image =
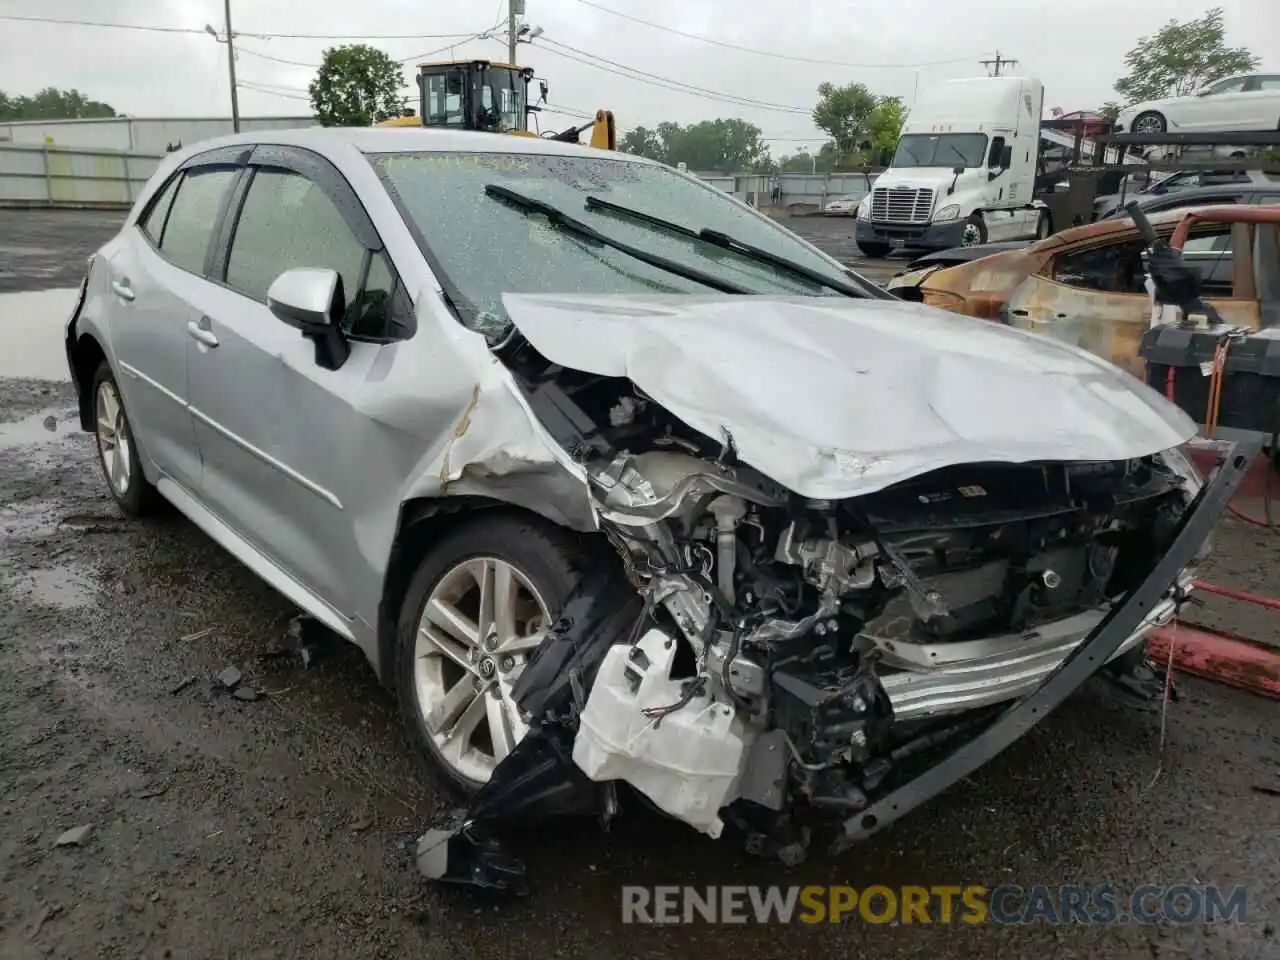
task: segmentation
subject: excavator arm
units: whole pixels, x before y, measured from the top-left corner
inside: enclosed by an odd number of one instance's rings
[[[594,120],[589,123],[563,131],[550,138],[558,141],[571,142],[579,142],[580,135],[584,132],[591,130],[589,143],[590,147],[612,151],[616,149],[616,128],[613,112],[606,110],[597,110]]]

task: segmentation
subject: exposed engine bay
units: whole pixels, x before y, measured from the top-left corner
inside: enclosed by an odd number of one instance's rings
[[[506,861],[482,825],[534,813],[615,813],[622,783],[665,812],[716,838],[731,821],[753,851],[795,863],[824,825],[855,813],[994,716],[1001,706],[1036,688],[1165,554],[1194,492],[1187,472],[1165,454],[1118,462],[965,465],[941,469],[861,497],[838,501],[803,499],[737,459],[731,430],[713,439],[689,430],[626,379],[590,375],[527,359],[527,344],[522,385],[538,418],[585,469],[599,525],[621,564],[603,563],[574,595],[516,683],[515,695],[532,729],[467,809],[419,841],[419,866],[428,877],[499,887],[518,885],[522,869]],[[1120,647],[1112,663],[1129,662],[1144,629]],[[1177,602],[1169,601],[1146,625],[1171,617]]]

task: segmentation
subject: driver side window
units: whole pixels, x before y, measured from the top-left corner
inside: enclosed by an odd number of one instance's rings
[[[364,247],[324,189],[305,176],[289,170],[261,168],[254,173],[237,222],[230,247],[225,278],[227,285],[248,297],[265,304],[270,285],[283,271],[304,266],[334,269],[341,277],[345,308],[341,326],[350,334],[377,340],[391,335],[393,303],[400,306],[398,283],[384,250],[373,254]]]
[[[1145,293],[1144,273],[1141,257],[1144,246],[1142,239],[1132,239],[1121,242],[1065,253],[1057,258],[1053,270],[1053,279],[1060,283],[1079,288],[1112,293]]]

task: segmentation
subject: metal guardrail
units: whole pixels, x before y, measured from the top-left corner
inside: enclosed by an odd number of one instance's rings
[[[129,153],[103,149],[0,143],[0,207],[52,207],[125,209],[132,205],[162,158],[158,155]]]

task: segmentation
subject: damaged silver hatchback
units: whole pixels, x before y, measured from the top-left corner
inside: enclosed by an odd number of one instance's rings
[[[749,207],[690,176],[642,159],[527,138],[431,131],[350,129],[256,133],[200,144],[165,159],[118,235],[94,255],[67,337],[68,361],[114,497],[132,515],[164,497],[303,610],[362,648],[398,699],[412,742],[465,798],[466,807],[422,836],[419,863],[429,877],[501,887],[521,885],[524,872],[497,845],[503,819],[549,814],[612,814],[635,795],[713,838],[729,827],[755,851],[794,863],[818,837],[838,849],[933,796],[1020,735],[1087,677],[1103,669],[1137,678],[1144,632],[1172,617],[1190,582],[1186,573],[1239,470],[1230,459],[1206,487],[1176,450],[1197,432],[1191,420],[1131,376],[1062,342],[896,300]]]

